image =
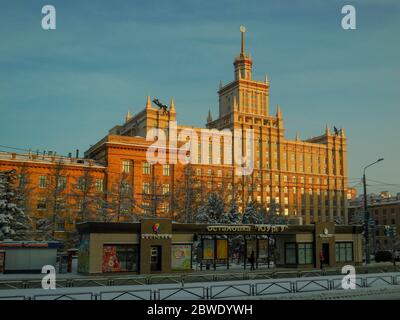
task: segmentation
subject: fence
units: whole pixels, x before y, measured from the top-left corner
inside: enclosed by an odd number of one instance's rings
[[[180,284],[200,282],[210,282],[223,281],[275,279],[290,278],[302,278],[331,275],[341,275],[341,268],[322,270],[316,269],[299,271],[297,270],[275,271],[236,272],[226,273],[219,272],[215,273],[193,273],[172,275],[136,276],[112,277],[96,277],[69,279],[57,279],[57,288],[82,287],[100,287],[113,286],[136,285],[163,284]],[[16,289],[37,288],[41,288],[41,280],[5,280],[0,282],[0,290]],[[357,274],[380,273],[400,271],[400,266],[386,266],[384,267],[372,267],[368,268],[362,267],[357,267]]]
[[[188,286],[166,287],[156,289],[101,291],[100,288],[98,293],[92,292],[69,292],[54,294],[26,295],[4,296],[0,296],[0,300],[182,300],[186,299],[195,300],[225,299],[232,298],[240,298],[279,295],[283,297],[287,294],[314,292],[324,292],[343,291],[342,284],[343,278],[328,279],[272,280],[263,282],[249,283],[225,284],[202,286]],[[354,283],[356,288],[384,288],[399,285],[400,275],[384,275],[382,276],[373,276],[357,277]],[[345,290],[349,292],[354,292],[354,290]]]

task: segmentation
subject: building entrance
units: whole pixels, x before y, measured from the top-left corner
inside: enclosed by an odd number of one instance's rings
[[[153,272],[157,272],[161,271],[161,246],[151,246],[150,254],[151,258],[151,271]]]
[[[324,259],[324,265],[328,265],[328,266],[330,265],[329,256],[329,243],[323,243],[322,246],[322,251]]]

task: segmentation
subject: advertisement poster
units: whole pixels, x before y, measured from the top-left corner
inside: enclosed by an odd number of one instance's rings
[[[228,240],[217,240],[217,259],[228,259]]]
[[[5,252],[0,252],[0,273],[3,273],[4,272],[5,258]]]
[[[120,263],[118,259],[117,253],[116,246],[104,246],[103,249],[103,258],[102,271],[105,272],[118,272],[122,271],[121,268]]]
[[[203,259],[205,260],[209,260],[214,259],[214,240],[206,239],[204,240],[203,241]]]
[[[171,252],[171,266],[173,270],[190,270],[191,268],[191,245],[189,244],[187,245],[172,245]]]
[[[266,239],[260,239],[259,242],[259,258],[267,258],[268,256],[268,240]]]
[[[78,251],[78,272],[83,273],[88,273],[89,271],[89,237],[86,235],[84,235],[81,240]]]

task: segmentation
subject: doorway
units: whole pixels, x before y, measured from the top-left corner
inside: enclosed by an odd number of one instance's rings
[[[156,272],[161,271],[161,246],[151,246],[150,256],[151,258],[151,270],[152,272]]]
[[[322,251],[324,259],[324,264],[329,266],[330,265],[329,252],[329,243],[323,243],[322,246]]]

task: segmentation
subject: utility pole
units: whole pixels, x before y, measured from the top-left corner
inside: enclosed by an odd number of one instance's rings
[[[365,247],[365,260],[366,264],[369,264],[370,262],[369,231],[370,215],[368,209],[367,198],[366,177],[366,169],[375,164],[384,160],[385,159],[381,158],[376,161],[364,167],[363,174],[363,181],[364,201],[364,227]]]

